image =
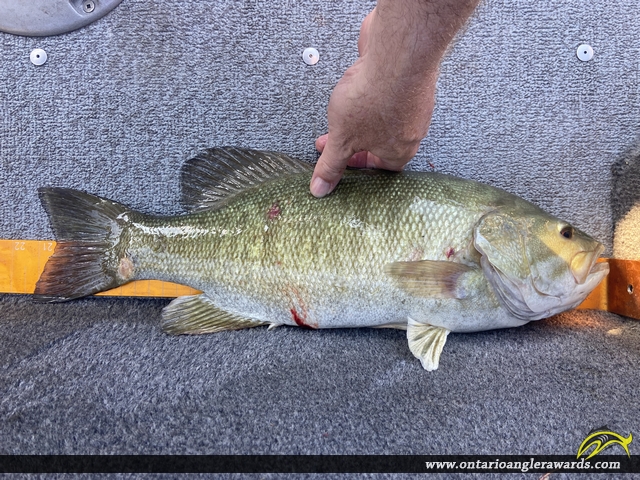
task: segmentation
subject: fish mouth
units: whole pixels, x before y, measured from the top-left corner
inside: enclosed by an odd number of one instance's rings
[[[608,271],[608,262],[602,262],[598,263],[598,259],[604,250],[604,246],[600,243],[593,251],[583,251],[576,254],[571,261],[570,268],[575,280],[578,285],[581,285],[585,283],[590,275],[600,272],[606,269]]]
[[[535,285],[535,281],[530,276],[529,281],[519,281],[504,274],[494,267],[484,254],[481,258],[481,264],[484,272],[501,302],[514,317],[528,322],[534,320],[546,318],[579,305],[594,288],[602,281],[609,271],[609,264],[605,261],[598,262],[599,256],[604,252],[604,247],[600,243],[594,250],[578,252],[571,261],[570,268],[576,283],[570,288],[556,295],[546,294]]]

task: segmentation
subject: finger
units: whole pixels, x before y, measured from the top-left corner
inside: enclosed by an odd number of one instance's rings
[[[328,137],[328,134],[326,134],[321,136],[316,139],[315,146],[318,152],[322,153],[326,145]]]
[[[383,169],[393,171],[398,171],[402,170],[408,161],[404,162],[395,161],[395,162],[388,161],[381,158],[368,151],[362,151],[354,154],[349,160],[347,166],[354,168],[366,168],[373,169],[371,168]]]
[[[328,137],[322,153],[316,164],[311,181],[310,188],[311,193],[318,198],[323,197],[332,192],[341,178],[348,162],[353,152],[341,148],[332,141],[332,137]]]
[[[354,168],[375,168],[375,160],[377,157],[369,152],[365,151],[361,151],[354,154],[349,160],[347,166]]]

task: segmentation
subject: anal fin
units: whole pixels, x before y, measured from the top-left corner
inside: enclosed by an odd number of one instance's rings
[[[191,296],[183,296],[177,298],[162,310],[162,327],[165,333],[177,335],[184,334],[200,334],[242,329],[265,325],[269,322],[255,321],[231,314],[218,308],[205,293]]]
[[[410,351],[420,360],[422,365],[425,370],[430,371],[436,370],[439,365],[439,359],[448,335],[450,331],[444,328],[416,322],[414,319],[408,318],[407,335]]]

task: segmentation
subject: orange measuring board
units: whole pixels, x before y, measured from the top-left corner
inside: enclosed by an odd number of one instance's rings
[[[47,261],[55,250],[56,242],[51,240],[0,240],[0,293],[32,294]],[[600,261],[609,261],[610,273],[590,294],[577,309],[592,309],[608,311],[634,318],[640,318],[640,260],[601,259]],[[106,296],[154,297],[172,298],[180,296],[202,293],[190,287],[168,282],[153,280],[138,280],[105,292],[101,292],[95,295]]]
[[[29,294],[34,292],[36,283],[44,269],[45,264],[54,251],[56,245],[56,241],[22,240],[0,240],[0,293]],[[174,283],[155,280],[138,280],[108,291],[98,293],[97,295],[105,296],[158,297],[171,298],[186,295],[193,295],[201,292],[192,288]]]

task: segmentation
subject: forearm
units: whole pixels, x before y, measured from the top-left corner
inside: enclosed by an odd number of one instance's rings
[[[478,4],[480,0],[379,0],[375,12],[376,17],[371,26],[372,30],[368,38],[368,44],[365,48],[366,54],[383,59],[385,64],[394,69],[401,71],[403,75],[418,74],[437,70],[439,63],[447,48],[459,29],[463,26]]]

